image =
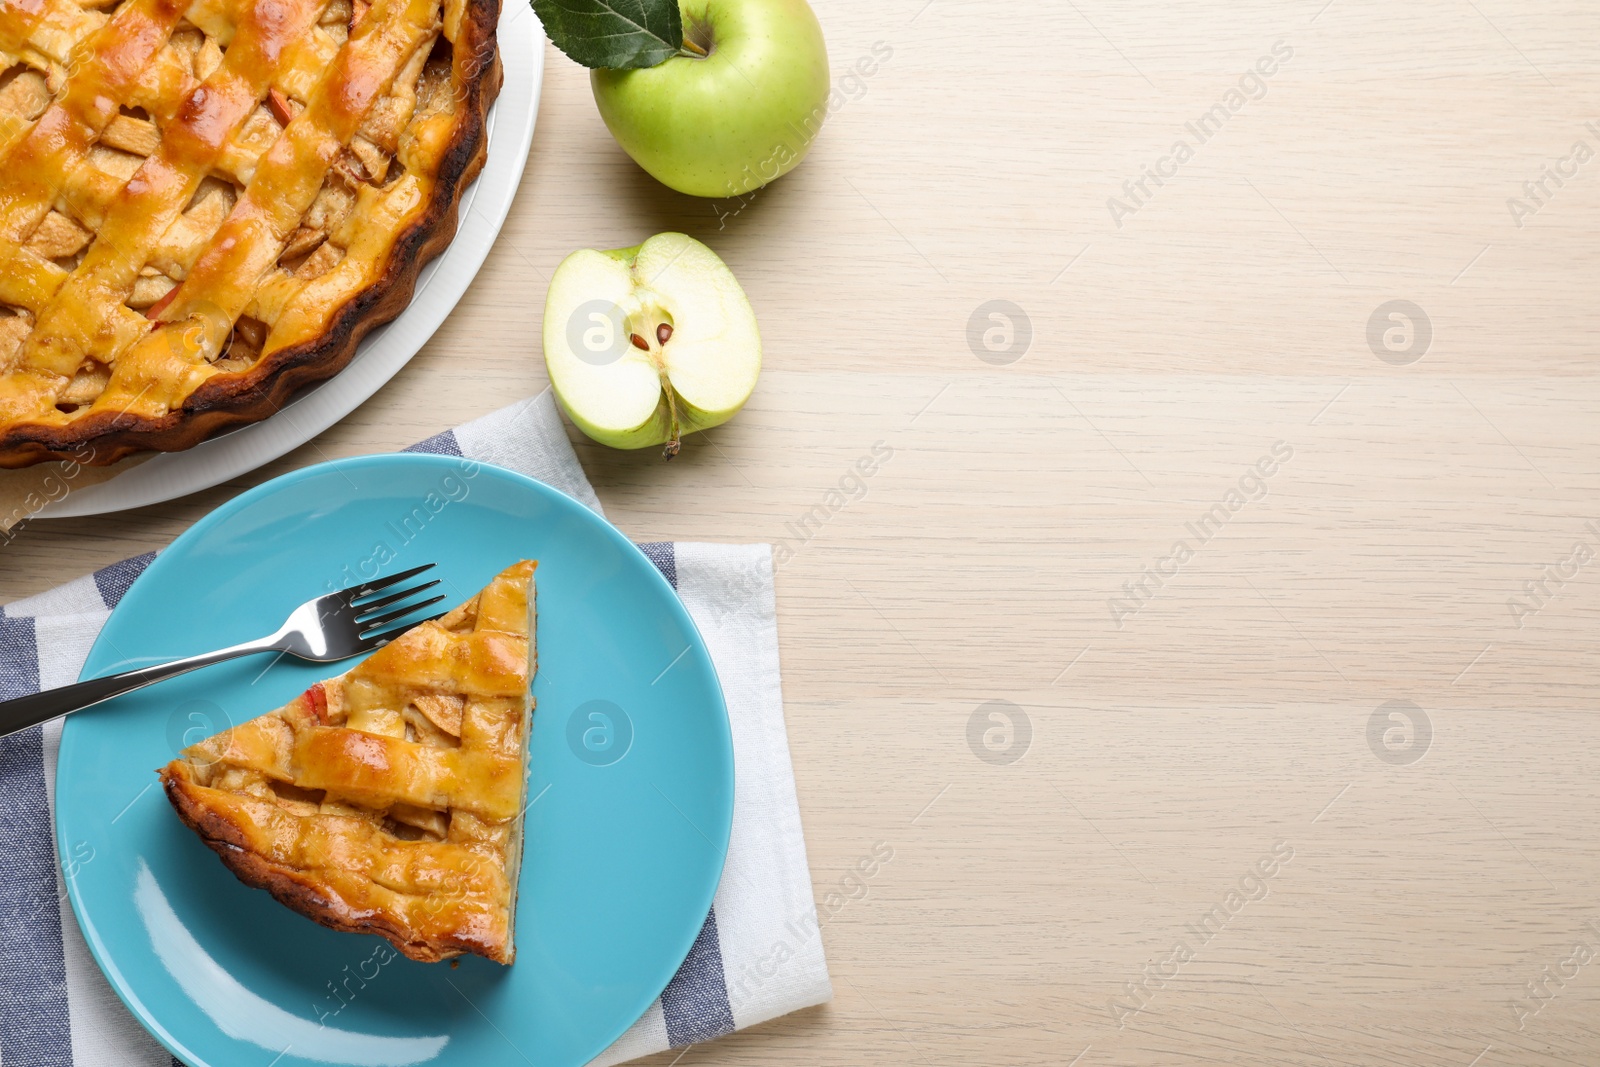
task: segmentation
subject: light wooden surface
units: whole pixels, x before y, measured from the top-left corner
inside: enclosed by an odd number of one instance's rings
[[[847,91],[808,162],[738,211],[668,193],[635,169],[605,134],[582,72],[552,51],[532,161],[506,230],[469,296],[415,362],[360,411],[307,447],[234,485],[133,514],[30,526],[0,553],[0,596],[23,596],[169,539],[243,486],[324,458],[392,449],[544,387],[538,339],[545,281],[563,254],[679,228],[711,242],[743,280],[762,321],[768,368],[750,408],[672,463],[580,443],[580,454],[613,520],[636,539],[790,540],[797,551],[777,574],[788,723],[819,899],[880,841],[895,858],[824,925],[835,1002],[686,1053],[681,1064],[1397,1064],[1475,1067],[1600,1063],[1600,960],[1572,963],[1574,944],[1600,955],[1597,557],[1517,619],[1508,604],[1582,543],[1599,558],[1600,383],[1595,374],[1600,158],[1587,161],[1518,226],[1506,202],[1583,141],[1600,153],[1600,8],[1576,1],[1134,3],[819,2],[837,80],[881,40],[893,56]],[[1281,41],[1293,54],[1119,229],[1106,205]],[[1146,573],[1279,442],[1293,455],[1185,561],[1118,628],[1110,602]],[[1421,360],[1397,366],[1373,354],[1368,319],[1391,299],[1424,308],[1433,336]],[[969,316],[991,299],[1023,308],[1033,340],[1015,363],[980,361],[968,341]],[[974,710],[997,699],[1024,709],[1032,739],[1017,763],[986,762],[967,741]],[[858,497],[818,524],[813,510],[877,441],[894,452]],[[1412,701],[1428,718],[1431,741],[1383,717],[1370,743],[1369,723],[1387,701]],[[1191,929],[1242,884],[1258,894],[1203,943]],[[1293,859],[1245,881],[1276,844]],[[812,514],[808,541],[788,532]]]

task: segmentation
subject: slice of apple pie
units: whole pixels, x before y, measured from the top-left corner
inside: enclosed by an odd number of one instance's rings
[[[522,561],[503,571],[477,595],[442,617],[409,630],[346,674],[319,683],[281,708],[193,745],[159,772],[168,797],[178,814],[244,883],[267,890],[281,903],[332,929],[380,934],[409,958],[431,962],[471,952],[508,965],[514,958],[513,929],[532,705],[534,561]]]

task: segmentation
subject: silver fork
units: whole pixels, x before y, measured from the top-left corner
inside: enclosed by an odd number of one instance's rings
[[[295,609],[277,631],[266,637],[166,663],[148,666],[0,702],[0,737],[205,666],[254,653],[276,651],[314,662],[332,662],[378,648],[403,631],[442,612],[384,631],[385,626],[444,599],[443,594],[377,614],[439,584],[437,579],[374,599],[375,594],[385,591],[434,567],[431,563],[309,600]]]

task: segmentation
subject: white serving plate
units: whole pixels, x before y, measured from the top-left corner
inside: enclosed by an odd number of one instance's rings
[[[232,430],[183,452],[157,454],[102,483],[80,486],[37,513],[34,518],[78,517],[116,512],[170,500],[220,484],[276,459],[323,432],[367,400],[416,354],[448,316],[483,263],[500,230],[519,185],[530,148],[538,108],[544,63],[543,28],[524,0],[504,0],[497,34],[505,81],[488,117],[489,154],[480,175],[461,197],[457,235],[444,252],[421,270],[411,304],[394,320],[370,332],[344,371],[306,390],[268,419]]]

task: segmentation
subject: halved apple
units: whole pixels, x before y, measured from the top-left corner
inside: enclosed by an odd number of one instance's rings
[[[671,232],[657,235],[632,248],[603,251],[585,249],[572,253],[558,266],[548,290],[543,329],[544,352],[552,388],[569,417],[586,435],[613,448],[634,449],[664,444],[667,459],[678,453],[682,435],[720,425],[739,411],[753,391],[761,368],[761,344],[753,308],[729,268],[709,247],[685,235]]]

